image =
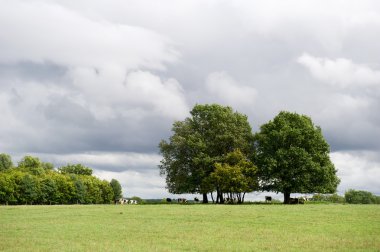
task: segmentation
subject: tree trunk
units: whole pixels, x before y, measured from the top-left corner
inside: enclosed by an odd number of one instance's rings
[[[217,191],[217,196],[216,203],[219,204],[223,204],[224,203],[223,192]]]
[[[208,200],[207,193],[203,193],[203,199],[202,203],[207,204],[208,202]]]
[[[215,203],[213,195],[213,192],[210,193],[212,201],[214,203]]]
[[[288,192],[284,192],[284,204],[290,204],[290,193]]]
[[[223,193],[220,193],[220,204],[224,204],[224,200]]]

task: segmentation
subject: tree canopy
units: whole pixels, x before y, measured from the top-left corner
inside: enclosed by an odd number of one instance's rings
[[[207,202],[207,193],[217,190],[208,178],[215,168],[215,163],[222,163],[227,154],[237,149],[248,156],[253,151],[253,137],[252,130],[248,121],[247,116],[233,111],[231,107],[227,107],[215,104],[207,105],[195,105],[190,112],[191,116],[182,121],[174,122],[172,130],[173,134],[168,141],[162,140],[159,145],[160,151],[163,158],[159,167],[162,175],[166,175],[166,182],[169,192],[178,194],[183,193],[203,193],[203,202]]]
[[[244,203],[244,197],[247,192],[251,192],[257,189],[257,169],[252,162],[248,160],[244,154],[237,148],[235,151],[228,153],[223,163],[215,163],[215,169],[210,175],[209,179],[211,184],[221,192],[226,194],[228,202],[233,203],[232,199],[236,199],[238,203]]]
[[[0,156],[0,172],[3,171],[4,171],[13,167],[13,163],[10,155],[3,153],[1,153]]]
[[[337,170],[335,168],[329,157],[330,149],[322,134],[320,127],[315,126],[310,118],[306,116],[288,112],[280,112],[274,119],[261,126],[260,132],[255,135],[255,143],[256,149],[255,162],[259,169],[260,184],[262,190],[280,192],[284,193],[284,203],[289,203],[290,193],[334,193],[340,181],[336,175]]]
[[[114,195],[114,200],[120,200],[118,199],[122,198],[122,188],[120,184],[116,179],[112,179],[110,182],[110,184],[112,188]]]
[[[81,164],[68,164],[68,165],[58,168],[58,172],[59,171],[63,174],[70,174],[87,175],[92,175],[92,169],[85,166]]]
[[[26,156],[19,162],[17,167],[13,167],[11,159],[9,155],[3,154],[0,158],[4,158],[7,169],[0,169],[0,204],[104,204],[111,203],[114,199],[114,191],[112,185],[108,181],[99,179],[91,175],[93,170],[80,164],[63,166],[60,171],[55,170],[53,164],[42,162],[36,157],[30,156]],[[113,185],[118,184],[120,185],[118,181],[113,179]]]

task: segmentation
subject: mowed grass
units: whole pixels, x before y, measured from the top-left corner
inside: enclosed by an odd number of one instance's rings
[[[380,205],[209,205],[197,205],[83,205],[61,206],[0,206],[0,250],[5,251],[260,251],[264,250],[279,251],[380,251]]]

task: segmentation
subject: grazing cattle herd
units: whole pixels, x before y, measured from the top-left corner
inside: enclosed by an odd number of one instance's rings
[[[306,196],[300,196],[302,197],[294,198],[290,198],[289,200],[289,204],[304,204],[305,202],[311,200]],[[265,203],[272,203],[272,197],[270,196],[265,196]]]
[[[303,204],[311,199],[306,196],[300,196],[302,197],[294,198],[290,198],[289,200],[289,204]],[[113,203],[122,205],[127,204],[131,204],[133,205],[138,204],[138,200],[124,198],[120,198]],[[163,201],[168,203],[172,203],[175,202],[180,204],[184,204],[189,203],[189,201],[185,198],[172,199],[170,198],[164,198]],[[238,200],[233,198],[227,198],[224,200],[224,204],[234,204],[238,203]],[[265,196],[265,203],[272,203],[272,196]],[[192,202],[190,199],[190,202],[196,203],[201,203],[201,202],[196,196]]]
[[[122,204],[120,205],[127,204],[138,204],[137,200],[128,199],[122,198],[118,199],[120,200],[115,200],[115,204]]]

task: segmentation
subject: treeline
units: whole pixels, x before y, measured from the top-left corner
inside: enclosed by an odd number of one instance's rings
[[[61,167],[56,170],[53,164],[40,161],[38,157],[26,156],[15,167],[10,156],[6,154],[0,154],[0,204],[10,204],[14,205],[19,204],[108,204],[121,197],[122,193],[120,183],[114,179],[109,182],[105,180],[101,180],[92,175],[92,169],[79,164],[70,164]]]
[[[345,192],[344,196],[341,196],[335,193],[336,194],[316,194],[310,199],[313,201],[323,202],[336,203],[360,204],[380,204],[380,196],[375,195],[370,192],[367,191],[350,189],[349,190]]]

